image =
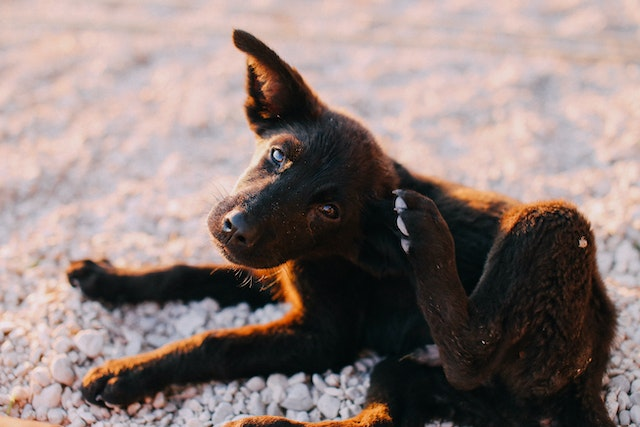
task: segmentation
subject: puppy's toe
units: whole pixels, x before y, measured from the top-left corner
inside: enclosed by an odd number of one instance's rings
[[[408,254],[410,249],[410,241],[407,239],[402,238],[400,243],[403,250],[406,254]]]
[[[395,200],[394,205],[394,210],[398,213],[400,213],[407,209],[408,207],[404,199],[398,195]]]
[[[407,228],[401,216],[398,216],[396,222],[396,224],[398,228],[403,235],[408,237],[409,235],[408,229]]]

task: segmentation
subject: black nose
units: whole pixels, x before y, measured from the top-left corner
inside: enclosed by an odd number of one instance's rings
[[[241,210],[235,209],[224,216],[222,227],[222,232],[227,235],[226,244],[237,244],[248,247],[252,247],[258,237],[257,228],[250,225],[247,221],[247,213]]]

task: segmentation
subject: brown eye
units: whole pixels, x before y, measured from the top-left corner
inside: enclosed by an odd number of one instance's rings
[[[323,204],[325,205],[320,205],[318,208],[321,213],[326,217],[330,219],[338,219],[340,215],[339,210],[336,205],[330,204]]]

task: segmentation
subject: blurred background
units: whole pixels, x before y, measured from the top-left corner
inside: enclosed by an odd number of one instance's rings
[[[231,44],[231,29],[242,28],[261,38],[297,69],[326,102],[355,114],[370,127],[390,154],[413,169],[529,201],[561,197],[577,203],[592,221],[600,248],[599,263],[630,330],[622,332],[613,374],[637,378],[639,359],[626,356],[639,353],[638,314],[626,307],[638,300],[640,285],[640,4],[639,0],[433,1],[402,0],[308,1],[278,0],[221,1],[171,0],[18,0],[0,2],[0,338],[0,409],[15,416],[34,417],[33,392],[19,404],[8,405],[14,387],[31,387],[29,371],[51,360],[50,340],[86,329],[107,330],[107,343],[122,338],[116,327],[128,322],[135,327],[137,313],[127,320],[84,300],[66,285],[63,273],[70,259],[107,257],[119,265],[167,264],[179,261],[198,263],[221,259],[210,244],[204,221],[208,209],[230,189],[251,156],[253,141],[243,113],[245,58]],[[38,415],[40,419],[69,423],[71,413],[88,409],[63,402],[55,416]],[[614,416],[628,417],[633,405],[609,406]],[[80,356],[77,376],[96,363]],[[105,350],[105,356],[122,356],[122,347]],[[77,394],[77,382],[62,389]]]

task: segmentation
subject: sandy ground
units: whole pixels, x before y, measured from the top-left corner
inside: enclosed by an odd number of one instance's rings
[[[5,415],[72,425],[210,425],[248,412],[251,390],[243,380],[179,388],[140,405],[110,412],[83,403],[78,392],[81,375],[104,360],[148,349],[204,328],[258,321],[279,315],[284,307],[273,307],[254,315],[242,307],[220,311],[213,301],[160,307],[151,303],[108,311],[69,288],[63,274],[70,259],[108,257],[117,265],[169,264],[178,261],[200,263],[221,260],[209,242],[204,222],[207,209],[231,186],[250,157],[253,141],[243,115],[244,57],[231,46],[231,28],[247,29],[265,40],[303,73],[325,101],[357,114],[373,129],[389,152],[409,167],[481,188],[499,191],[526,201],[561,197],[577,203],[592,221],[597,236],[602,273],[621,313],[619,335],[603,391],[610,413],[620,425],[640,425],[640,103],[640,3],[630,0],[543,0],[535,2],[498,0],[488,5],[470,1],[424,2],[403,0],[298,2],[281,0],[229,1],[26,0],[0,3],[0,412]],[[370,363],[362,363],[344,372],[285,379],[288,385],[304,384],[316,400],[321,379],[347,391],[338,397],[338,418],[357,411],[362,400],[356,392],[366,387]],[[302,411],[279,406],[284,414],[299,419],[325,418],[315,405]],[[84,347],[81,336],[94,333],[102,340],[95,355]],[[60,370],[59,360],[71,365],[71,372]],[[195,322],[189,311],[203,314]]]

